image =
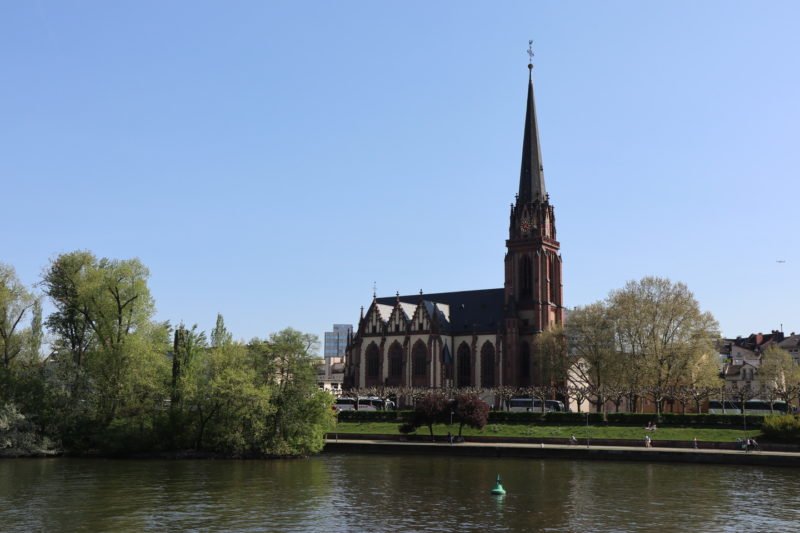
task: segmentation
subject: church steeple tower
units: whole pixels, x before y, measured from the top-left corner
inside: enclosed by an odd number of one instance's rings
[[[542,200],[546,198],[546,192],[542,162],[534,97],[532,77],[533,64],[529,64],[529,79],[524,133],[518,200],[525,202],[530,202],[538,199]]]
[[[545,187],[538,127],[535,106],[532,76],[533,65],[528,63],[529,77],[519,185],[519,191],[511,207],[509,231],[505,261],[505,296],[508,372],[519,377],[519,385],[526,385],[538,381],[531,357],[534,336],[540,332],[563,323],[563,302],[560,245],[556,238],[555,214]],[[533,52],[529,47],[528,52],[532,59]]]

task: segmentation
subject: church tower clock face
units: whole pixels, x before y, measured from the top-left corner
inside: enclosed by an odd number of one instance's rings
[[[524,234],[528,234],[531,228],[531,224],[529,220],[525,219],[523,219],[520,224],[520,231]]]

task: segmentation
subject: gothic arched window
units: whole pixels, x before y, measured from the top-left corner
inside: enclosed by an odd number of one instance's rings
[[[429,385],[428,380],[428,351],[425,343],[420,340],[415,343],[415,344],[412,350],[412,386],[420,386],[425,387]]]
[[[457,387],[463,387],[472,386],[472,375],[471,354],[471,350],[466,342],[462,342],[459,347],[457,353],[457,360],[458,374]]]
[[[491,342],[486,341],[481,349],[481,386],[484,388],[490,388],[495,386],[495,349]]]
[[[403,367],[403,350],[401,345],[396,340],[390,347],[388,353],[388,361],[389,367],[388,380],[389,380],[388,384],[392,386],[397,386],[402,385]]]
[[[366,364],[366,372],[367,386],[374,385],[379,381],[380,363],[380,356],[378,346],[373,342],[367,347],[365,356]]]

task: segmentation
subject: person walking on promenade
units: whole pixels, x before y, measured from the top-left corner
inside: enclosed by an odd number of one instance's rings
[[[693,440],[693,447],[694,449],[698,449],[698,442],[696,437],[694,437]]]

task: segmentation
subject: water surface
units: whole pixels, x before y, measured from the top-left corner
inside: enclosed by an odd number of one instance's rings
[[[630,531],[798,531],[800,522],[800,477],[797,470],[759,467],[513,459],[338,455],[330,454],[306,460],[250,461],[133,461],[61,459],[0,460],[0,531],[318,531],[337,532],[424,531],[428,532],[481,531],[625,532]],[[489,496],[496,474],[500,473],[508,493],[503,499]]]

